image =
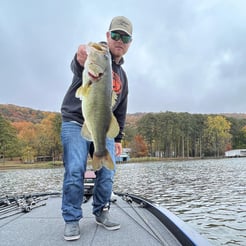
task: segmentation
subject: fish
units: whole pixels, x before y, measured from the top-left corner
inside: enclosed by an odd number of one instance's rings
[[[84,123],[82,127],[81,134],[84,138],[94,143],[94,152],[92,160],[92,166],[95,172],[96,171],[100,170],[103,166],[110,170],[114,170],[114,163],[106,147],[106,137],[111,138],[115,138],[119,133],[119,125],[112,111],[114,105],[117,97],[115,92],[113,91],[111,57],[108,46],[103,43],[98,43],[90,42],[87,46],[87,58],[85,62],[82,77],[83,81],[81,86],[77,90],[75,96],[82,101],[82,112],[84,119]]]

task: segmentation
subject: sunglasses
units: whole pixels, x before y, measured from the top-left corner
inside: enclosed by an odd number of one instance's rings
[[[115,32],[112,31],[111,34],[111,38],[116,41],[120,40],[121,39],[123,43],[127,44],[127,43],[131,42],[132,38],[132,37],[128,35],[122,34]]]

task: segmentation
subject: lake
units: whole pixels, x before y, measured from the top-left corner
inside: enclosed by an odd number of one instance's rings
[[[114,191],[133,193],[149,199],[163,206],[168,209],[188,224],[205,237],[214,245],[246,245],[246,158],[234,158],[230,159],[192,160],[167,162],[135,163],[121,164],[117,165],[117,169],[114,186]],[[63,173],[63,168],[55,169],[39,169],[17,170],[0,171],[0,197],[5,195],[28,194],[35,192],[61,192]]]

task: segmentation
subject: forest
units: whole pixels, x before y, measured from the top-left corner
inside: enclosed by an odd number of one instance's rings
[[[246,114],[196,114],[172,112],[149,113],[139,113],[127,115],[124,138],[122,142],[124,148],[130,149],[130,157],[143,157],[176,158],[197,157],[201,158],[206,157],[219,157],[224,156],[224,151],[232,149],[241,149],[246,148]],[[5,160],[18,159],[25,163],[32,163],[41,160],[62,160],[62,149],[60,137],[61,119],[61,114],[56,112],[48,112],[12,105],[0,104],[0,161],[4,162]]]

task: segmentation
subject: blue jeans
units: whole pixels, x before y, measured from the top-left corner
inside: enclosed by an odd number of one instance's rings
[[[62,214],[65,222],[74,221],[78,221],[83,217],[81,205],[82,206],[84,191],[84,174],[86,170],[88,154],[91,142],[84,139],[81,135],[81,126],[74,122],[62,122],[61,136],[63,147],[63,158],[65,171],[64,175],[63,186],[62,209]],[[113,181],[115,170],[110,170],[104,167],[103,167],[98,171],[96,173],[96,177],[93,195],[93,214],[100,215],[103,207],[109,204],[112,191]],[[114,139],[110,139],[106,138],[106,146],[111,156],[115,165],[115,152]]]

